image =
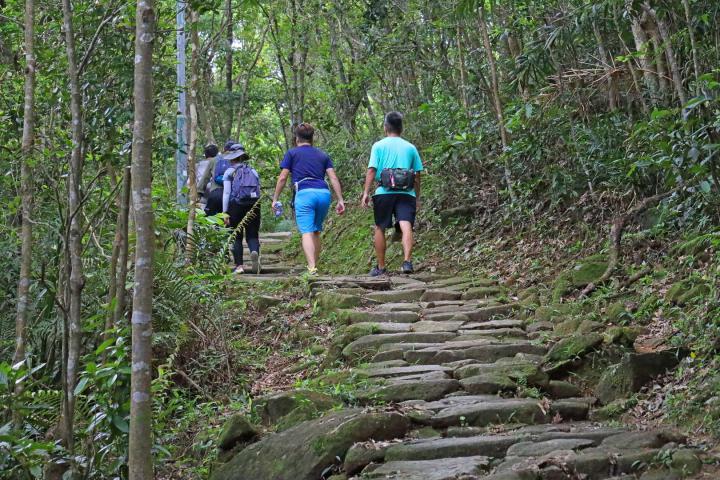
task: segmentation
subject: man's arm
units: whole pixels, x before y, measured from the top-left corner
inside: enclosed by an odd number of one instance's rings
[[[282,169],[277,181],[272,201],[273,205],[278,201],[279,197],[287,182],[288,177],[290,173],[290,169]]]
[[[361,206],[365,208],[369,206],[370,200],[369,194],[372,184],[375,179],[377,170],[371,166],[367,171],[366,175],[363,194],[361,200]]]
[[[334,168],[327,168],[326,171],[333,189],[338,200],[337,211],[338,214],[342,214],[345,210],[345,206],[340,182],[335,172]]]
[[[416,196],[416,197],[419,201],[420,197],[421,187],[421,172],[417,172],[415,173],[414,182],[414,189]]]

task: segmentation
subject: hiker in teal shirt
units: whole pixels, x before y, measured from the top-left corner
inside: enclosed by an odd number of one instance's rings
[[[420,192],[420,173],[423,167],[417,148],[411,143],[400,137],[403,130],[403,116],[398,111],[386,114],[384,125],[386,137],[372,146],[361,206],[368,207],[370,203],[370,191],[373,181],[379,182],[372,199],[375,223],[374,242],[377,264],[370,273],[371,277],[386,274],[385,255],[386,247],[385,230],[395,225],[396,231],[401,231],[404,256],[401,272],[408,274],[414,271],[411,258],[413,242],[413,231]]]

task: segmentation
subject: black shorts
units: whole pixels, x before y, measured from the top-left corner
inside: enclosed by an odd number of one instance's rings
[[[373,207],[375,223],[379,228],[384,229],[392,227],[394,222],[407,221],[414,225],[416,213],[416,197],[408,194],[400,193],[393,193],[391,194],[381,194],[373,196]]]

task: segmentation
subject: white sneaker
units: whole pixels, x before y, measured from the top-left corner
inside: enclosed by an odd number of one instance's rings
[[[244,272],[244,270],[242,266],[238,266],[233,270],[233,274],[243,274]]]

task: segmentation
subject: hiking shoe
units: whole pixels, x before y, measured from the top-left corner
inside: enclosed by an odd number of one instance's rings
[[[254,251],[250,253],[251,261],[252,268],[251,269],[252,273],[257,274],[261,273],[260,272],[260,262],[259,253],[255,251]]]
[[[316,277],[319,276],[318,269],[316,268],[312,268],[308,267],[307,271],[307,275],[312,277]]]
[[[386,268],[380,268],[377,266],[370,271],[369,275],[372,277],[376,277],[381,276],[387,274],[387,272]]]
[[[242,266],[236,266],[233,270],[232,274],[243,274],[244,272],[244,270]]]
[[[412,262],[410,261],[404,261],[401,268],[402,273],[407,274],[411,274],[414,272],[414,268]]]

